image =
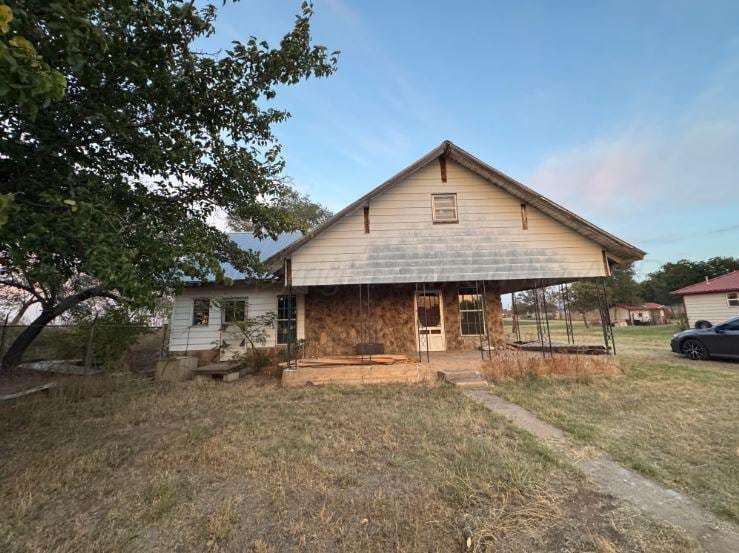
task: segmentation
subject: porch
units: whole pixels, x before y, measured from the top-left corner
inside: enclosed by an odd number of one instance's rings
[[[368,384],[401,383],[408,384],[430,382],[439,379],[454,381],[476,382],[487,386],[480,376],[483,361],[479,351],[458,351],[430,352],[428,362],[425,355],[421,364],[416,357],[400,359],[390,364],[383,363],[377,364],[371,363],[368,355],[362,362],[343,365],[333,363],[327,366],[304,366],[298,361],[296,368],[291,368],[284,371],[282,377],[283,386],[294,387],[327,384],[357,385]]]

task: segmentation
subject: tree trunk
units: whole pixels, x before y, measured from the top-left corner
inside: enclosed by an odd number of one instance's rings
[[[20,362],[24,353],[44,328],[54,317],[52,310],[44,310],[24,331],[19,334],[3,357],[0,363],[0,372],[4,372],[16,367]]]
[[[590,327],[589,326],[586,316],[586,313],[584,312],[581,313],[583,319],[584,325],[586,329]]]
[[[13,342],[11,346],[0,361],[0,374],[16,367],[20,362],[27,349],[45,327],[54,319],[76,305],[92,297],[104,295],[107,297],[111,297],[103,291],[102,287],[95,287],[84,290],[61,300],[52,308],[45,307],[41,313]]]

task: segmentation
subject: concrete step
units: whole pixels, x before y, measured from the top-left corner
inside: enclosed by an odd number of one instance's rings
[[[453,369],[449,370],[442,370],[438,371],[438,376],[448,382],[464,389],[488,389],[488,382],[480,375],[479,371],[472,369],[462,369],[456,370]]]
[[[480,377],[479,371],[472,369],[456,369],[454,370],[442,370],[438,371],[439,377],[448,380],[452,380],[468,378],[475,377]]]

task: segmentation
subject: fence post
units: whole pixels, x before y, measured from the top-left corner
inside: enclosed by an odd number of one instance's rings
[[[91,372],[92,366],[93,349],[94,341],[95,325],[96,327],[97,315],[93,320],[93,321],[90,327],[90,331],[86,345],[85,351],[84,364],[85,372]]]
[[[161,360],[165,358],[164,352],[165,352],[167,342],[169,325],[165,322],[163,325],[163,331],[162,340],[160,345],[159,358]]]

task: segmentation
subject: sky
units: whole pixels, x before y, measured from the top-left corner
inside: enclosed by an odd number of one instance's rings
[[[567,1],[454,1],[314,0],[313,33],[315,42],[341,52],[337,74],[325,79],[307,81],[281,90],[272,105],[291,111],[292,118],[274,128],[286,161],[286,173],[300,190],[337,212],[447,139],[538,192],[649,253],[636,267],[641,278],[667,261],[739,255],[739,1]],[[232,41],[257,37],[275,44],[290,29],[300,1],[278,0],[243,0],[223,7],[208,48],[227,48]]]

